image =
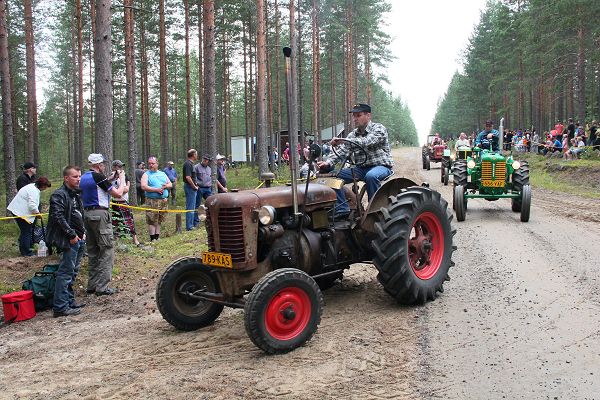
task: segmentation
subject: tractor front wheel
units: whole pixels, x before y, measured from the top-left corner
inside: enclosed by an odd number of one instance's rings
[[[195,330],[213,323],[221,313],[224,307],[223,305],[191,297],[196,291],[218,293],[220,289],[217,279],[212,275],[210,267],[203,264],[196,258],[182,258],[171,264],[160,278],[156,291],[156,299],[157,307],[163,318],[177,329],[187,331]]]
[[[447,208],[448,204],[438,192],[424,187],[410,187],[397,195],[389,197],[387,206],[380,209],[375,227],[376,237],[372,242],[375,255],[373,260],[378,272],[378,279],[387,293],[403,304],[421,304],[429,300],[434,300],[443,289],[443,283],[449,279],[448,272],[453,263],[451,259],[454,250],[453,237],[456,231],[451,224],[452,215]]]
[[[455,211],[456,215],[457,221],[461,222],[464,221],[466,216],[467,202],[466,198],[464,196],[464,188],[461,184],[454,187],[453,200],[453,207]]]
[[[521,192],[524,186],[529,184],[529,167],[527,162],[523,162],[518,170],[514,171],[512,175],[512,182],[513,180],[512,191],[515,192]],[[520,197],[511,199],[511,207],[514,212],[520,212],[522,208],[522,196]]]
[[[313,336],[320,322],[322,310],[324,302],[322,294],[316,282],[303,271],[292,268],[283,268],[271,272],[264,276],[254,287],[248,297],[244,308],[245,314],[245,326],[248,336],[255,345],[267,353],[272,354],[286,353],[301,346]]]
[[[528,222],[530,217],[531,195],[531,187],[528,183],[527,185],[523,186],[521,190],[521,201],[520,220],[523,222]]]

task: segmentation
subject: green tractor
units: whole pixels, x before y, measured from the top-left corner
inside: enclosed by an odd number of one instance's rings
[[[513,212],[520,212],[520,218],[522,222],[528,222],[530,216],[531,196],[531,188],[529,182],[529,167],[527,162],[521,162],[514,159],[511,154],[505,156],[500,152],[496,152],[489,149],[474,147],[471,156],[467,156],[465,160],[457,159],[452,166],[454,178],[453,206],[458,221],[465,221],[468,199],[475,198],[483,198],[489,201],[495,201],[502,198],[510,198]],[[500,141],[499,148],[502,149],[502,135],[500,134]],[[500,127],[501,133],[503,129],[503,118]]]

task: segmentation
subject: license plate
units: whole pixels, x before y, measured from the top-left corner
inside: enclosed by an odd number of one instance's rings
[[[227,268],[233,268],[231,255],[222,253],[210,252],[202,252],[202,260],[203,264],[207,265],[220,267]]]
[[[482,180],[482,186],[489,187],[504,187],[504,183],[506,182],[499,180]]]

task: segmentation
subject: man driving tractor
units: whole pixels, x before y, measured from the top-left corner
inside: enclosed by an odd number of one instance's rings
[[[487,120],[485,124],[485,129],[479,133],[475,141],[475,146],[480,147],[484,149],[490,149],[490,143],[491,145],[491,150],[496,152],[499,151],[499,132],[493,128],[493,124],[492,120]]]
[[[354,105],[350,111],[356,127],[346,138],[334,137],[330,143],[336,151],[331,154],[327,159],[317,163],[318,168],[322,171],[327,172],[331,171],[338,162],[345,162],[352,153],[357,157],[363,157],[354,167],[354,177],[365,182],[369,201],[381,185],[380,181],[392,174],[393,160],[391,156],[387,130],[382,124],[371,121],[371,108],[368,104],[360,103]],[[347,217],[351,212],[343,190],[336,190],[337,198],[334,214],[335,219]],[[351,183],[353,179],[352,168],[342,168],[337,175],[338,178],[343,179],[345,183]]]

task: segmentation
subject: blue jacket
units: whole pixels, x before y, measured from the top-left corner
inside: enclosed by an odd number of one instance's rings
[[[493,136],[491,140],[492,150],[493,151],[498,151],[499,149],[499,133],[497,130],[493,129],[489,131],[485,130],[484,130],[479,133],[475,141],[475,146],[482,147],[482,143],[484,142],[488,142],[487,135],[491,132]]]

